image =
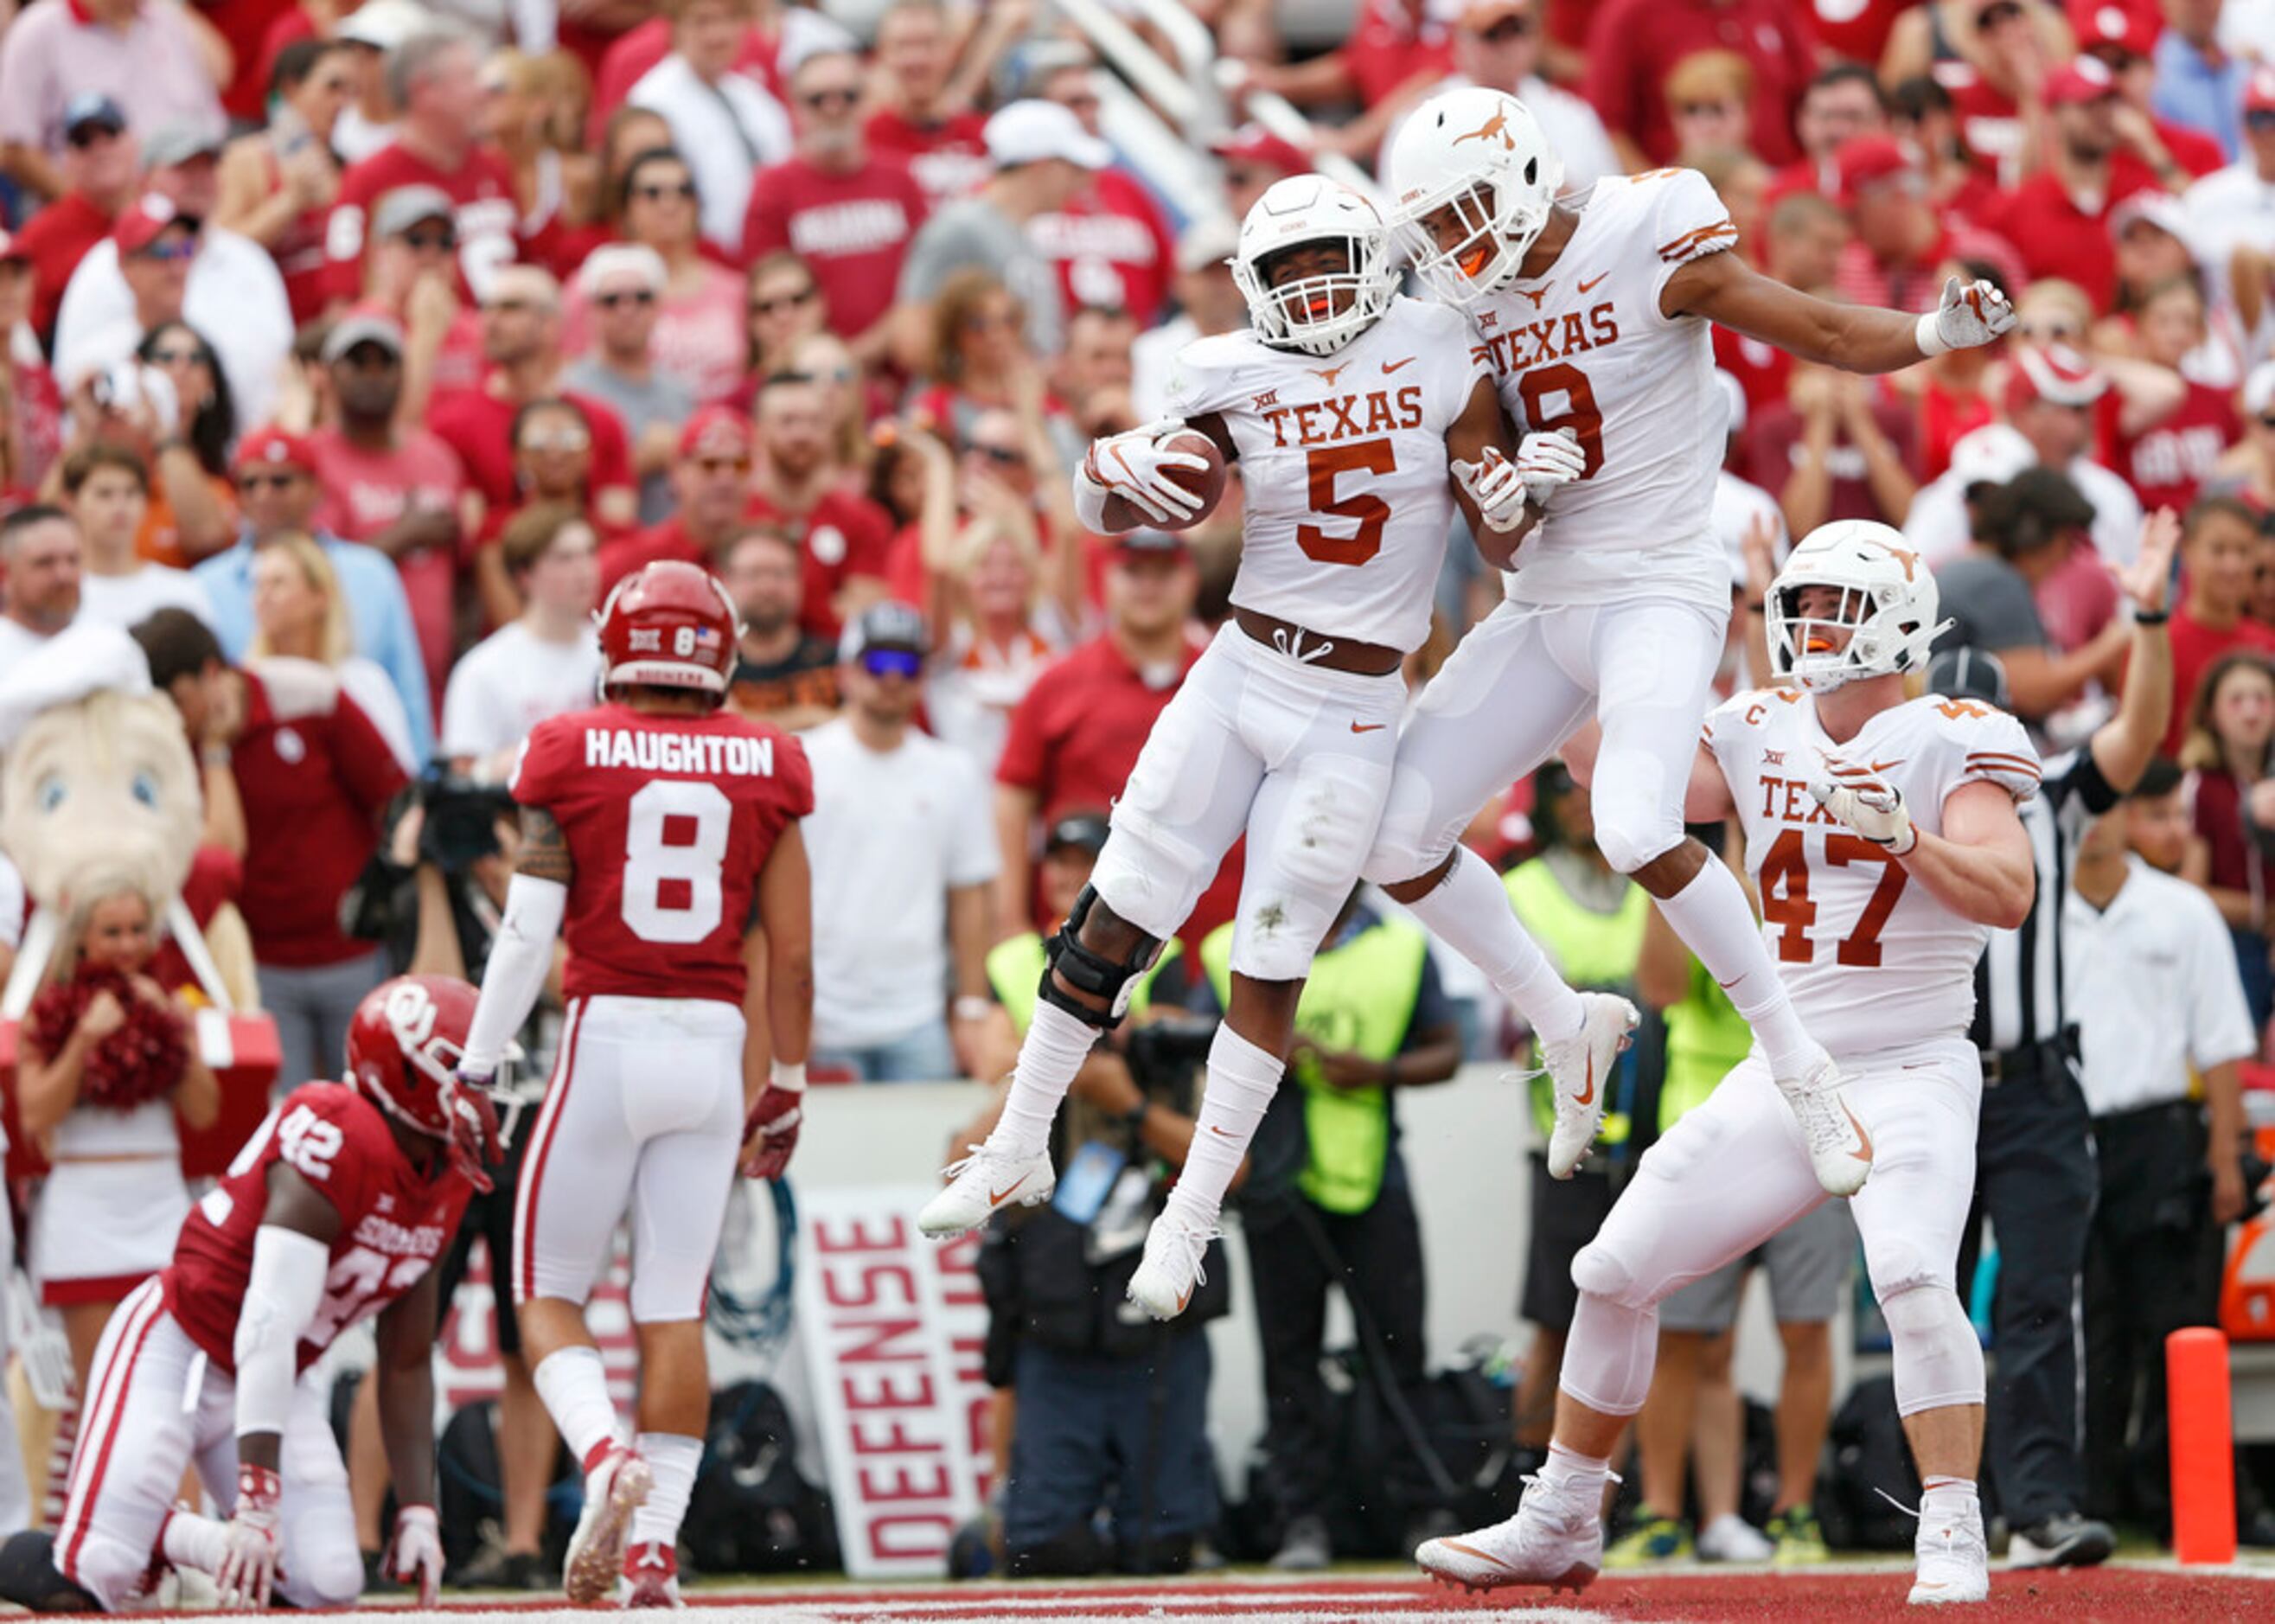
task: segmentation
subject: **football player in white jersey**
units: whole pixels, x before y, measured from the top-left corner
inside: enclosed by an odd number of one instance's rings
[[[1524,533],[1503,603],[1469,634],[1425,690],[1401,741],[1394,787],[1365,873],[1478,965],[1546,1042],[1583,1032],[1591,1018],[1517,925],[1495,873],[1457,837],[1488,797],[1534,768],[1592,714],[1604,732],[1594,795],[1598,842],[1607,860],[1641,884],[1751,1024],[1810,1141],[1818,1174],[1832,1194],[1851,1194],[1870,1170],[1822,1043],[1797,1020],[1758,940],[1744,895],[1728,870],[1682,831],[1681,787],[1721,649],[1730,599],[1727,563],[1711,521],[1727,410],[1713,384],[1710,319],[1810,359],[1863,373],[1892,372],[1949,348],[1984,344],[2012,324],[2012,309],[1989,284],[1947,285],[1939,309],[1921,317],[1827,303],[1758,276],[1730,252],[1738,233],[1703,176],[1684,169],[1604,179],[1577,202],[1557,202],[1560,164],[1523,104],[1499,92],[1471,87],[1433,96],[1404,124],[1388,155],[1395,214],[1433,291],[1470,318],[1475,352],[1491,366],[1522,439],[1514,467],[1539,523]],[[1552,1175],[1568,1177],[1596,1133],[1604,1103],[1591,1078],[1556,1078]]]
[[[1326,178],[1303,175],[1271,186],[1244,220],[1233,270],[1252,315],[1250,330],[1199,339],[1180,353],[1170,382],[1171,419],[1095,443],[1075,483],[1084,523],[1095,531],[1190,517],[1199,505],[1166,471],[1201,462],[1164,443],[1190,427],[1243,471],[1243,538],[1232,616],[1158,721],[1112,813],[1110,839],[1052,952],[1000,1123],[919,1216],[926,1233],[949,1235],[978,1225],[1004,1202],[1045,1200],[1055,1183],[1047,1141],[1057,1106],[1094,1040],[1120,1019],[1135,980],[1184,922],[1226,850],[1245,831],[1248,853],[1234,936],[1230,1006],[1214,1039],[1192,1149],[1129,1292],[1159,1318],[1183,1311],[1224,1195],[1280,1080],[1304,978],[1375,839],[1404,705],[1402,660],[1425,638],[1444,544],[1458,502],[1491,560],[1504,566],[1524,497],[1504,445],[1500,403],[1459,312],[1400,296],[1388,230],[1372,203]],[[1606,1067],[1633,1015],[1622,1000],[1607,999],[1606,1051],[1595,1063]]]
[[[1893,1339],[1895,1399],[1924,1484],[1914,1603],[1984,1600],[1988,1562],[1975,1480],[1982,1439],[1985,1367],[1953,1276],[1973,1187],[1982,1064],[1969,1036],[1975,965],[1992,928],[2015,926],[2030,908],[2036,869],[2016,804],[2034,794],[2041,771],[2032,745],[2014,717],[1972,701],[1904,698],[1904,672],[1924,666],[1939,625],[1934,578],[1889,526],[1840,520],[1808,536],[1774,579],[1768,608],[1770,658],[1778,676],[1798,685],[1739,694],[1713,712],[1687,770],[1686,815],[1702,823],[1739,817],[1764,908],[1758,931],[1802,1017],[1832,1046],[1876,1174],[1851,1201],[1873,1287]],[[1417,1560],[1434,1576],[1473,1589],[1529,1583],[1579,1589],[1593,1578],[1601,1559],[1600,1498],[1617,1436],[1643,1404],[1653,1369],[1659,1301],[1751,1249],[1827,1198],[1760,1046],[1653,1147],[1571,1272],[1581,1295],[1564,1354],[1551,1458],[1508,1522],[1421,1546]],[[1572,767],[1599,782],[1609,761],[1581,741]]]

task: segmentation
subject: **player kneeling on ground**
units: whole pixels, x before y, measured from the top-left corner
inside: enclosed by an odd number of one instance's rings
[[[1954,1262],[1971,1199],[1982,1068],[1969,1034],[1975,966],[1992,927],[2012,927],[2028,915],[2036,872],[2015,804],[2034,795],[2041,769],[2020,723],[1976,702],[1903,698],[1904,673],[1924,667],[1939,626],[1935,581],[1892,528],[1848,520],[1821,527],[1795,549],[1771,589],[1769,643],[1774,669],[1799,685],[1740,694],[1713,711],[1689,776],[1684,817],[1701,824],[1738,816],[1763,904],[1763,933],[1797,1012],[1840,1063],[1857,1132],[1877,1170],[1850,1204],[1893,1342],[1896,1401],[1924,1485],[1914,1604],[1985,1600],[1988,1557],[1975,1480],[1982,1442],[1985,1371],[1981,1349],[1954,1289]],[[1660,1300],[1754,1248],[1825,1201],[1801,1127],[1783,1105],[1760,1046],[1658,1143],[1571,1271],[1580,1295],[1563,1361],[1551,1457],[1508,1522],[1423,1545],[1417,1559],[1433,1577],[1475,1590],[1523,1583],[1581,1589],[1602,1564],[1601,1500],[1613,1448],[1651,1386]],[[1592,747],[1569,752],[1576,777],[1593,772]]]
[[[347,1034],[348,1080],[304,1084],[279,1104],[184,1224],[171,1265],[124,1300],[97,1348],[63,1516],[55,1530],[17,1534],[0,1552],[0,1597],[37,1611],[111,1611],[145,1596],[168,1565],[211,1574],[225,1606],[266,1607],[273,1593],[304,1609],[352,1603],[364,1581],[344,1465],[328,1420],[328,1387],[302,1377],[344,1328],[376,1315],[380,1415],[392,1478],[404,1498],[386,1569],[435,1605],[443,1561],[436,1515],[432,1355],[437,1320],[434,1265],[488,1175],[453,1148],[453,1119],[462,1113],[497,1128],[491,1105],[452,1081],[474,1013],[474,989],[454,978],[428,976],[391,979],[362,1000]],[[176,1491],[192,1462],[227,1522],[174,1507]]]

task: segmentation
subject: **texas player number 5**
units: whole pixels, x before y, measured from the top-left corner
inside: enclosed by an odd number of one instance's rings
[[[731,829],[732,804],[714,783],[658,779],[630,798],[621,911],[624,923],[641,940],[661,944],[684,944],[703,940],[720,926],[723,910],[722,873]]]
[[[1337,494],[1338,478],[1353,472],[1385,476],[1396,471],[1395,449],[1389,440],[1375,440],[1312,449],[1307,458],[1310,503],[1314,512],[1357,521],[1357,529],[1348,536],[1332,534],[1316,524],[1298,525],[1296,544],[1308,557],[1324,563],[1360,566],[1378,554],[1391,510],[1386,500],[1371,489],[1361,488],[1343,496]]]

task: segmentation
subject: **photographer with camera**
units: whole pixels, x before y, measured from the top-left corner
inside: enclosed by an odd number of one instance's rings
[[[985,1368],[999,1395],[997,1445],[1002,1543],[1012,1575],[1067,1577],[1107,1571],[1173,1573],[1190,1566],[1195,1541],[1216,1521],[1216,1480],[1204,1427],[1211,1364],[1203,1324],[1228,1311],[1229,1292],[1221,1243],[1213,1245],[1191,1308],[1168,1326],[1126,1316],[1124,1295],[1151,1222],[1192,1138],[1201,1071],[1216,1023],[1173,1014],[1186,963],[1173,940],[1132,999],[1133,1020],[1085,1061],[1052,1146],[1062,1175],[1053,1201],[1038,1208],[1008,1207],[986,1233],[978,1269],[991,1313]],[[1046,938],[1028,932],[999,944],[987,959],[988,978],[999,1003],[983,1034],[981,1050],[1006,1070],[1033,1008]],[[1104,817],[1088,812],[1062,818],[1050,829],[1041,873],[1047,905],[1061,918],[1079,895],[1107,835]],[[984,1138],[1001,1107],[1001,1090],[988,1110],[955,1144]],[[1113,1539],[1101,1543],[1094,1526],[1099,1509],[1111,1508]]]

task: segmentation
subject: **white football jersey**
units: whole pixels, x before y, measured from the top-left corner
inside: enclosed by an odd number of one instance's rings
[[[1326,635],[1412,651],[1428,636],[1432,597],[1455,510],[1445,439],[1485,374],[1460,313],[1398,296],[1379,320],[1345,348],[1325,359],[1269,348],[1246,331],[1198,338],[1178,355],[1169,381],[1168,414],[1190,421],[1214,413],[1221,417],[1238,450],[1244,502],[1242,554],[1230,601]]]
[[[1606,177],[1577,202],[1581,220],[1546,276],[1520,280],[1471,309],[1476,354],[1493,369],[1504,406],[1521,433],[1571,428],[1587,457],[1584,476],[1553,493],[1544,521],[1520,548],[1508,596],[1525,604],[1601,603],[1628,599],[1646,581],[1653,591],[1727,612],[1731,576],[1711,521],[1715,476],[1724,459],[1727,408],[1714,382],[1710,323],[1701,317],[1662,315],[1659,295],[1682,265],[1735,245],[1738,232],[1705,178],[1690,170],[1663,170],[1633,177]]]
[[[2011,715],[1979,703],[1929,695],[1879,714],[1847,744],[1835,745],[1818,722],[1813,699],[1802,690],[1781,688],[1737,694],[1710,714],[1705,737],[1729,784],[1745,832],[1748,865],[1761,895],[1765,941],[1803,1024],[1838,1057],[1966,1034],[1974,1010],[1974,971],[1990,931],[1952,912],[1879,848],[1853,833],[1817,804],[1806,786],[1828,759],[1870,768],[1899,790],[1917,828],[1939,834],[1946,797],[1963,784],[1986,780],[2023,802],[2035,794],[2040,775],[2039,759],[2022,725]]]

